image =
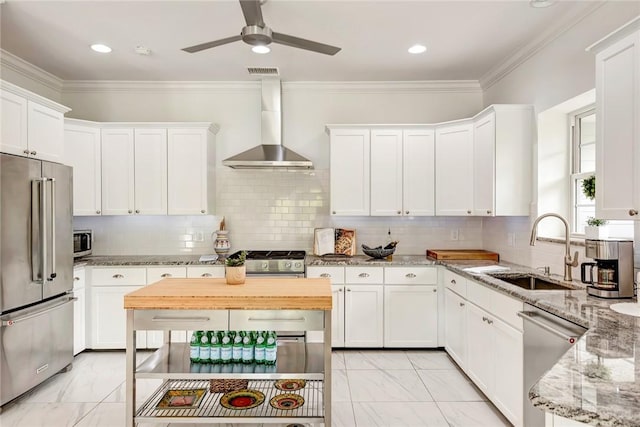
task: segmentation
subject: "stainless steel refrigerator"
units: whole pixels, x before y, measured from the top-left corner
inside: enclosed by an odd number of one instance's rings
[[[24,393],[69,365],[73,358],[73,284],[72,199],[72,168],[59,164],[4,154],[0,154],[0,398],[0,406]]]

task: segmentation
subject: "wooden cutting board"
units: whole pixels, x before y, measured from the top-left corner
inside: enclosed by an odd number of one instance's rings
[[[483,250],[478,250],[466,249],[454,250],[434,249],[426,251],[426,256],[438,260],[484,260],[499,261],[499,254],[494,252]]]

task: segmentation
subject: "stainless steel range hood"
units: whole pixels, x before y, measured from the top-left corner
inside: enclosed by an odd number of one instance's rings
[[[262,113],[261,122],[262,144],[222,161],[223,166],[248,169],[255,168],[293,168],[308,169],[313,167],[312,162],[304,157],[287,148],[282,145],[281,85],[280,79],[263,79],[262,84]]]

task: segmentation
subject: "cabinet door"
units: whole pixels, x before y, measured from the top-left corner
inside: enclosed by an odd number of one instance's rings
[[[438,327],[437,286],[409,285],[405,286],[391,285],[385,285],[384,290],[384,347],[437,347]]]
[[[84,288],[74,289],[73,293],[76,300],[74,303],[74,330],[73,334],[74,338],[73,353],[75,355],[83,351],[86,347],[86,289]]]
[[[640,208],[640,143],[640,33],[637,32],[619,41],[596,55],[596,217],[608,219],[636,219]]]
[[[207,212],[207,148],[207,131],[203,129],[168,129],[168,214],[175,215],[213,214],[213,212]],[[216,165],[210,165],[213,169]]]
[[[1,106],[0,104],[0,123],[1,127],[0,132],[0,152],[23,156],[29,156],[27,133],[27,99],[2,89],[0,93]]]
[[[74,124],[65,125],[64,143],[65,163],[73,168],[73,216],[88,216],[101,214],[101,143],[100,129],[93,127],[87,127]]]
[[[167,129],[135,129],[134,158],[134,179],[135,213],[143,215],[167,215]]]
[[[370,212],[370,135],[369,130],[355,129],[350,130],[340,129],[332,129],[330,139],[330,210],[332,215],[355,216],[368,216]]]
[[[467,330],[466,330],[468,350],[467,367],[466,372],[480,390],[481,390],[490,397],[494,387],[495,364],[494,355],[495,344],[491,326],[489,323],[489,315],[483,310],[472,304],[467,304]]]
[[[403,135],[403,215],[410,216],[431,216],[435,214],[435,135],[434,129],[422,129],[420,130],[404,130]]]
[[[371,131],[370,160],[370,212],[372,216],[401,216],[403,207],[402,202],[402,130],[381,130],[377,129]]]
[[[466,323],[467,304],[465,300],[449,289],[445,289],[445,348],[450,356],[454,359],[459,366],[464,368],[466,365],[466,348],[467,344]]]
[[[494,216],[495,195],[495,112],[490,112],[475,120],[473,132],[473,201],[473,214],[477,216]]]
[[[343,285],[332,285],[332,332],[332,347],[345,347],[345,294]]]
[[[345,347],[382,347],[383,343],[383,285],[345,285]]]
[[[102,215],[128,215],[134,213],[134,129],[102,129],[101,153],[102,159]]]
[[[523,425],[523,367],[523,333],[492,316],[493,323],[491,324],[494,337],[494,351],[493,363],[496,367],[494,388],[492,400],[498,409],[516,426]]]
[[[64,119],[62,113],[32,101],[28,101],[28,119],[27,123],[28,129],[27,135],[30,154],[39,159],[61,163],[63,161],[64,141]]]
[[[132,292],[141,288],[140,286],[104,286],[100,287],[92,287],[91,292],[91,327],[92,349],[124,349],[126,346],[126,311],[123,307],[123,299],[125,294]],[[146,345],[146,334],[143,332],[137,332],[137,348],[144,348]]]
[[[471,123],[438,126],[436,130],[435,150],[436,154],[436,215],[449,216],[464,216],[473,214],[473,127]]]

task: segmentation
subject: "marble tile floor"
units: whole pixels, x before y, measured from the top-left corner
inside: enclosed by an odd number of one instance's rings
[[[401,427],[435,426],[474,427],[478,426],[497,427],[510,425],[486,398],[453,363],[445,352],[434,350],[415,351],[403,350],[335,350],[332,355],[333,415],[332,426],[359,427],[396,426]],[[0,418],[0,427],[120,427],[124,425],[125,367],[125,352],[84,352],[75,357],[72,371],[58,374],[28,393],[3,408]],[[161,380],[138,380],[138,401],[143,402],[159,385]],[[158,427],[194,427],[206,424],[145,424],[139,426]],[[237,424],[237,426],[256,427],[256,424]],[[139,360],[151,353],[146,352],[139,356]],[[279,424],[263,424],[269,426],[279,427]]]

